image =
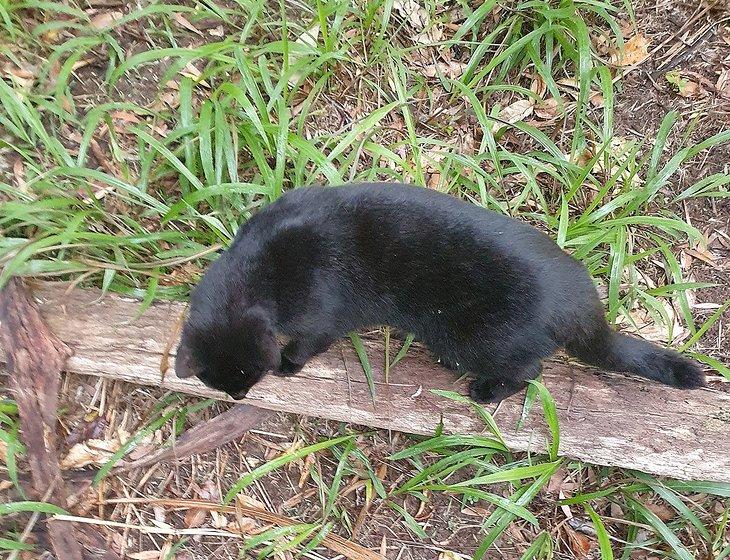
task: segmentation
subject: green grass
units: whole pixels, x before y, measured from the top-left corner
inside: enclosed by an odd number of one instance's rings
[[[594,50],[592,39],[601,36],[618,46],[622,44],[616,10],[631,7],[604,1],[548,1],[457,3],[463,17],[450,28],[456,10],[441,11],[435,1],[422,3],[427,18],[421,42],[396,0],[371,0],[361,3],[313,0],[295,4],[238,0],[233,9],[208,2],[187,6],[149,2],[98,30],[82,7],[69,3],[0,0],[0,45],[11,64],[35,69],[32,85],[8,73],[0,82],[0,155],[13,166],[0,167],[0,286],[13,275],[74,280],[143,299],[140,311],[156,299],[183,299],[217,250],[231,241],[239,224],[287,190],[311,183],[387,180],[425,184],[487,208],[526,220],[550,233],[562,247],[584,262],[605,293],[609,319],[631,324],[629,311],[639,306],[673,337],[666,302],[670,302],[690,334],[683,347],[689,350],[723,314],[721,309],[700,326],[694,324],[687,292],[709,286],[686,281],[676,255],[678,244],[700,242],[703,235],[680,217],[677,203],[699,197],[727,197],[728,174],[708,175],[680,191],[674,187],[684,167],[730,139],[729,130],[695,144],[677,145],[678,114],[668,113],[651,143],[619,142],[614,130],[614,107],[618,101],[611,69]],[[335,522],[348,531],[355,525],[337,498],[345,476],[363,476],[369,498],[398,513],[416,537],[428,531],[404,507],[405,496],[421,500],[435,491],[467,504],[480,501],[494,508],[482,525],[484,539],[475,557],[484,557],[511,522],[530,527],[535,539],[522,558],[552,558],[559,543],[530,508],[555,471],[565,467],[578,477],[589,467],[558,458],[559,432],[547,392],[538,384],[530,389],[525,415],[539,402],[553,433],[549,457],[514,457],[506,450],[497,426],[484,409],[476,408],[491,436],[479,438],[438,434],[390,457],[414,472],[396,488],[387,491],[352,433],[302,449],[333,459],[333,477],[316,476],[324,514],[317,524],[264,533],[248,544],[264,556],[287,550],[310,551]],[[597,532],[602,558],[628,558],[633,549],[656,550],[656,556],[686,559],[690,540],[700,552],[723,558],[730,552],[725,534],[728,518],[698,509],[686,496],[698,493],[728,496],[726,486],[679,484],[597,467],[598,475],[570,500],[583,505]],[[558,126],[505,121],[502,110],[517,100],[558,99]],[[16,460],[22,455],[14,412],[2,409],[0,437],[8,449],[6,467],[10,479],[17,482]],[[614,502],[631,523],[623,535],[599,521]],[[147,50],[128,55],[126,30],[132,25],[145,27]],[[190,33],[175,22],[180,14],[193,24],[222,25],[224,36]],[[678,515],[666,524],[643,505],[650,499],[663,499]],[[299,455],[262,466],[230,489],[231,497],[248,484]],[[433,64],[434,57],[447,50],[464,65],[454,75]],[[81,63],[87,58],[100,59],[102,91],[93,86]],[[167,424],[182,413],[160,410],[137,436]],[[693,355],[730,378],[730,369],[697,351]],[[410,339],[394,359],[384,357],[389,369],[406,354]],[[594,92],[603,96],[602,109],[588,103]],[[134,447],[134,439],[115,456],[115,462]],[[107,161],[101,166],[95,155],[99,145]],[[643,275],[654,278],[656,286],[646,286]],[[636,527],[649,527],[649,538]]]

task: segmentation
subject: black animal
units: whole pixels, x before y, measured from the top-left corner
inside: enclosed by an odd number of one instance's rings
[[[529,225],[425,188],[388,183],[302,188],[289,192],[241,226],[231,247],[214,262],[195,289],[177,353],[176,370],[178,377],[198,376],[204,383],[240,399],[267,371],[290,376],[350,330],[384,323],[415,334],[439,359],[473,375],[471,398],[484,402],[498,401],[520,390],[540,373],[541,361],[561,347],[584,362],[612,370],[629,372],[676,387],[695,388],[704,385],[704,376],[697,364],[673,351],[614,332],[605,320],[604,309],[584,266],[562,251],[549,237]],[[276,334],[286,335],[290,341],[280,350]]]

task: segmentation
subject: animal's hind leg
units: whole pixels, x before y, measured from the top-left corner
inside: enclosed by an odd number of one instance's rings
[[[527,364],[491,368],[487,371],[475,372],[476,377],[470,384],[470,396],[475,402],[490,403],[498,402],[518,392],[527,385],[527,381],[537,378],[541,370],[541,363],[538,359]]]

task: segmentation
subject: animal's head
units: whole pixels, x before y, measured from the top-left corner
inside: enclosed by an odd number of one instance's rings
[[[246,303],[242,293],[236,289],[234,277],[223,257],[212,265],[192,294],[188,316],[184,325],[175,361],[175,370],[178,377],[185,378],[196,376],[207,386],[227,393],[235,399],[243,398],[251,387],[266,373],[279,367],[280,351],[271,322],[263,308]]]

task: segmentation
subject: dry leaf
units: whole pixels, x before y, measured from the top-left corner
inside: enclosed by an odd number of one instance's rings
[[[622,36],[625,37],[629,36],[633,34],[635,30],[634,26],[630,20],[625,19],[621,18],[617,18],[617,22],[619,26]]]
[[[121,18],[124,14],[120,11],[112,11],[108,12],[101,12],[96,15],[90,20],[90,24],[92,28],[99,30],[108,29],[112,23]]]
[[[210,86],[205,80],[201,79],[202,72],[192,63],[194,62],[189,62],[180,72],[184,76],[189,77],[197,83],[207,88],[210,88]]]
[[[413,516],[415,520],[419,522],[423,522],[429,520],[433,515],[434,510],[427,502],[423,501],[420,504],[419,508],[415,515]]]
[[[659,504],[649,503],[644,506],[653,513],[660,519],[664,522],[672,520],[676,515],[675,511],[664,504]]]
[[[566,531],[568,535],[572,551],[577,559],[582,559],[587,558],[587,556],[590,552],[592,547],[592,543],[590,539],[584,535],[581,534],[566,526]]]
[[[243,506],[261,509],[262,511],[267,509],[264,503],[254,497],[243,494],[238,494],[236,497],[237,501]]]
[[[253,518],[245,517],[241,517],[227,524],[227,529],[232,532],[237,532],[243,534],[250,534],[256,530],[258,526],[257,522]]]
[[[530,90],[537,95],[542,98],[545,94],[547,90],[547,86],[544,80],[539,74],[535,74],[531,83]]]
[[[455,61],[451,61],[447,62],[440,62],[423,67],[422,72],[424,76],[429,77],[444,76],[453,79],[461,77],[468,66],[467,64]]]
[[[523,120],[534,112],[534,102],[531,100],[523,99],[515,102],[503,108],[499,113],[498,117],[503,121],[512,124]],[[503,122],[494,122],[492,129],[494,133],[503,126]]]
[[[13,173],[17,184],[18,190],[22,193],[26,194],[30,194],[28,190],[26,181],[25,180],[25,170],[22,158],[19,157],[14,160],[13,166]]]
[[[225,529],[229,523],[227,518],[225,515],[215,511],[211,511],[211,516],[213,520],[212,524],[214,528],[221,529]]]
[[[703,91],[699,84],[684,77],[677,71],[667,72],[665,76],[666,80],[672,85],[681,96],[689,98],[697,96]]]
[[[725,98],[730,99],[730,69],[726,69],[721,72],[715,85],[719,95]]]
[[[438,560],[464,560],[465,557],[455,552],[451,551],[444,551],[439,555]]]
[[[203,509],[196,508],[192,508],[187,510],[186,514],[185,514],[183,523],[185,528],[193,528],[202,526],[205,521],[207,515],[207,511]]]
[[[548,483],[546,491],[548,495],[557,495],[562,488],[565,480],[567,476],[567,472],[564,467],[560,467],[551,477]]]
[[[311,455],[307,455],[304,461],[304,464],[300,471],[300,477],[298,483],[298,488],[303,488],[306,482],[310,475],[312,466],[313,466],[316,460],[314,454],[309,454]]]
[[[202,485],[198,494],[199,494],[200,499],[207,501],[217,502],[221,499],[220,493],[216,484],[211,479],[207,479]]]
[[[135,123],[139,123],[140,121],[139,117],[135,114],[131,112],[125,111],[114,111],[110,113],[111,119],[120,120],[126,122]]]
[[[479,506],[465,506],[461,511],[462,514],[474,517],[485,518],[492,513],[489,510],[483,507]]]
[[[403,17],[412,28],[418,32],[412,39],[417,43],[426,44],[440,41],[443,37],[443,28],[439,26],[432,26],[428,11],[415,0],[395,0],[393,3],[393,9]]]
[[[603,95],[599,92],[595,91],[590,93],[589,97],[589,101],[592,106],[596,108],[602,108],[605,102]]]
[[[37,74],[37,69],[36,67],[25,62],[23,62],[23,67],[19,67],[10,62],[6,62],[3,66],[0,72],[0,75],[6,77],[23,89],[30,89],[34,82]]]
[[[175,12],[173,15],[173,18],[179,25],[200,36],[204,35],[194,26],[179,12]]]
[[[657,324],[648,312],[643,309],[632,309],[629,313],[633,324],[627,322],[621,321],[622,326],[625,331],[633,333],[638,333],[641,337],[653,342],[666,343],[669,339],[669,330],[668,326]],[[672,325],[672,334],[675,341],[682,340],[688,332],[679,321],[677,314],[668,300],[660,300]]]
[[[100,466],[109,461],[115,452],[118,451],[121,445],[118,439],[110,440],[90,439],[83,443],[78,443],[71,447],[67,455],[61,461],[61,468],[65,470],[70,469],[76,469],[91,465]]]
[[[560,114],[559,103],[557,99],[551,97],[543,101],[538,102],[534,107],[534,114],[541,119],[547,120],[555,118]]]
[[[401,15],[410,25],[415,31],[422,31],[429,23],[429,18],[428,13],[419,3],[414,0],[395,0],[393,3],[393,9]]]
[[[623,67],[636,65],[644,61],[649,55],[648,50],[649,40],[639,33],[627,41],[624,45],[624,49],[620,52],[615,54],[612,61]]]
[[[431,189],[438,189],[440,185],[441,181],[441,176],[440,172],[434,171],[428,175],[427,183],[427,187]]]

